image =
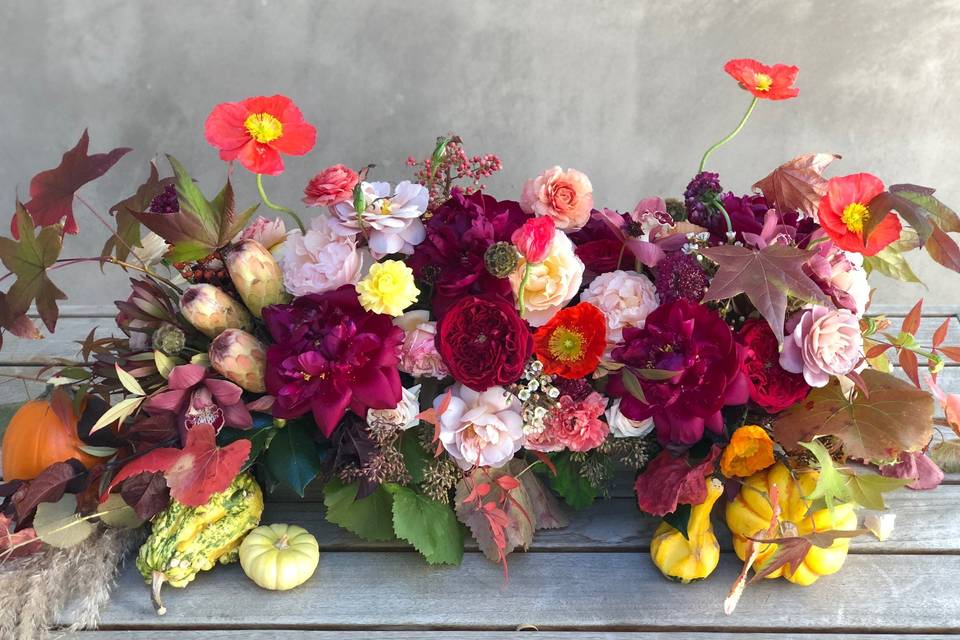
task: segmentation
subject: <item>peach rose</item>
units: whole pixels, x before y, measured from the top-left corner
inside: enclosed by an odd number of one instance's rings
[[[523,211],[540,216],[550,216],[558,228],[571,232],[582,228],[589,220],[593,203],[592,186],[588,177],[575,169],[564,171],[559,165],[546,170],[536,178],[526,182],[523,189],[520,204]]]
[[[556,229],[548,254],[541,262],[530,265],[528,278],[524,287],[525,319],[534,327],[543,326],[558,311],[579,292],[585,267],[582,261],[576,256],[573,243],[563,232]],[[517,269],[510,274],[509,278],[514,294],[518,295],[526,264],[525,260],[520,257]]]

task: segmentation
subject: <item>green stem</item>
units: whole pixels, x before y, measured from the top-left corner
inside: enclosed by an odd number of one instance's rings
[[[722,203],[717,196],[714,196],[713,203],[723,216],[729,233],[733,233],[732,221],[728,213]]]
[[[295,212],[288,208],[274,203],[268,198],[263,185],[262,174],[256,174],[256,181],[260,197],[266,206],[276,211],[285,213],[294,219],[302,233],[305,233],[305,227],[301,219]]]
[[[524,316],[525,310],[525,304],[524,300],[525,288],[529,278],[531,270],[529,261],[524,266],[524,273],[519,286],[518,295],[518,304],[519,314],[521,318]]]
[[[733,138],[741,131],[758,102],[758,98],[754,97],[751,102],[746,112],[735,129],[725,137],[707,149],[703,156],[699,165],[698,173],[703,171],[708,158],[714,151],[728,142]]]

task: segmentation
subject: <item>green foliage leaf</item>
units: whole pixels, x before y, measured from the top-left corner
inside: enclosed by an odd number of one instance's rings
[[[890,278],[906,282],[918,283],[922,282],[912,269],[902,254],[889,245],[873,256],[864,256],[864,267],[869,272],[876,271]]]
[[[126,261],[132,247],[141,246],[140,222],[134,213],[147,210],[154,198],[162,192],[168,184],[172,184],[172,178],[160,179],[156,163],[150,162],[150,174],[146,182],[139,186],[134,194],[115,204],[108,211],[116,217],[117,232],[108,238],[101,251],[101,255],[105,257],[113,254],[118,260]]]
[[[76,496],[72,494],[65,494],[58,502],[41,502],[37,507],[33,525],[38,537],[51,546],[58,548],[67,548],[72,547],[82,542],[94,532],[94,526],[85,520],[81,520],[79,515],[75,513],[77,504]]]
[[[372,494],[360,499],[356,499],[359,483],[344,484],[339,478],[333,477],[324,488],[324,504],[326,508],[326,520],[347,530],[368,541],[391,541],[395,539],[392,510],[393,497],[381,485]]]
[[[816,457],[820,472],[817,484],[813,492],[805,498],[814,501],[813,510],[817,509],[821,500],[830,510],[840,503],[853,502],[865,508],[879,511],[886,508],[882,494],[905,486],[911,482],[910,478],[904,479],[882,476],[870,473],[857,474],[848,469],[840,469],[836,467],[827,449],[817,439],[809,443],[800,443],[801,446],[809,450]]]
[[[624,386],[629,393],[641,402],[646,403],[645,395],[636,374],[628,367],[624,367],[621,371],[621,379]]]
[[[130,529],[135,528],[143,524],[144,520],[139,517],[131,506],[127,504],[120,493],[111,493],[106,500],[98,505],[97,512],[100,514],[99,519],[108,526],[115,528]]]
[[[882,494],[905,486],[911,482],[910,478],[905,479],[890,477],[885,477],[875,474],[851,474],[846,474],[846,487],[851,500],[865,508],[879,511],[887,509]]]
[[[224,446],[241,439],[248,439],[251,443],[251,449],[247,460],[240,471],[245,471],[255,464],[260,455],[269,447],[272,440],[279,430],[273,426],[272,420],[266,424],[258,425],[255,419],[253,428],[244,430],[224,427],[217,436],[218,444]]]
[[[114,423],[121,423],[138,409],[145,399],[143,396],[135,396],[123,400],[109,408],[96,422],[90,429],[90,435],[101,429]]]
[[[402,434],[400,438],[399,448],[403,456],[406,467],[412,479],[413,483],[418,484],[422,482],[424,478],[424,473],[430,457],[418,440],[416,436],[415,429],[410,429]]]
[[[394,484],[384,485],[393,496],[393,527],[396,535],[412,544],[416,550],[422,554],[429,564],[460,564],[463,554],[463,532],[453,511],[449,505],[435,501],[406,487]]]
[[[302,497],[305,489],[317,476],[322,469],[315,442],[312,437],[315,427],[307,421],[302,422],[290,422],[273,436],[266,454],[266,463],[272,474]]]
[[[535,469],[545,477],[550,488],[558,494],[573,509],[580,510],[590,506],[598,495],[597,490],[580,472],[580,465],[573,461],[567,451],[550,456],[557,470],[556,475],[539,465]]]
[[[828,508],[833,509],[836,504],[848,501],[849,495],[847,487],[847,481],[843,474],[836,468],[829,452],[823,444],[816,439],[808,443],[798,443],[803,447],[810,451],[816,459],[819,467],[819,475],[817,483],[813,491],[805,497],[809,500],[816,502],[822,500]]]
[[[664,521],[682,534],[684,538],[688,539],[688,528],[690,516],[692,512],[692,505],[688,504],[680,504],[674,512],[662,516]]]

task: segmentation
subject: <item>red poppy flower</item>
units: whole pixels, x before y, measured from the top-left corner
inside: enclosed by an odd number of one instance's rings
[[[899,218],[890,211],[872,231],[866,243],[863,240],[863,224],[871,215],[868,206],[873,199],[884,191],[884,185],[880,179],[870,174],[860,173],[847,176],[831,178],[827,184],[827,190],[820,202],[818,212],[819,221],[822,228],[839,248],[847,251],[858,252],[866,256],[872,256],[900,237],[902,228]]]
[[[220,150],[220,157],[225,161],[238,160],[243,167],[256,174],[279,175],[285,168],[280,154],[304,155],[313,148],[316,138],[316,129],[305,121],[300,111],[290,98],[280,95],[269,97],[261,96],[248,98],[239,102],[227,102],[216,105],[206,120],[205,137],[212,146]]]
[[[538,329],[534,336],[534,350],[539,360],[543,363],[545,373],[558,375],[564,378],[574,379],[583,377],[591,373],[597,368],[606,345],[606,324],[604,314],[596,307],[589,303],[583,302],[571,307],[563,309],[553,316],[549,322]]]
[[[728,74],[738,81],[741,87],[759,99],[780,100],[796,97],[799,93],[799,89],[792,86],[799,71],[798,67],[779,64],[768,66],[752,59],[732,59],[725,64],[724,69]]]

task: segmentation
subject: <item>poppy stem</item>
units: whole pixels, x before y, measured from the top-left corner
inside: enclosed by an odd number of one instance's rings
[[[300,217],[295,212],[288,208],[274,203],[268,198],[263,185],[262,174],[256,174],[256,181],[260,197],[265,205],[273,210],[285,213],[294,219],[300,229],[301,233],[305,233],[305,227]]]
[[[698,173],[703,172],[707,160],[712,153],[735,137],[743,128],[755,107],[759,99],[754,97],[745,113],[736,128],[728,135],[708,148],[704,154],[699,164]]]

